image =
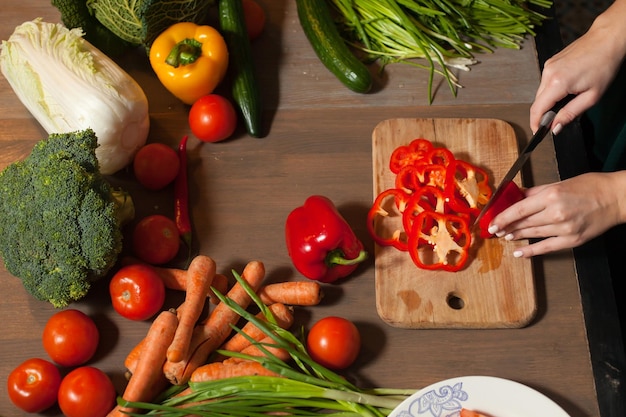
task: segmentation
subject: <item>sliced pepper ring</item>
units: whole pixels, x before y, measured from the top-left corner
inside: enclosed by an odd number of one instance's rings
[[[402,215],[408,202],[409,196],[406,192],[400,189],[393,188],[384,191],[378,195],[368,213],[367,224],[369,233],[377,244],[381,246],[392,246],[401,251],[408,251],[407,243],[408,239],[402,223]]]
[[[460,271],[465,265],[468,257],[471,244],[471,233],[466,219],[452,214],[445,214],[429,211],[424,211],[415,218],[412,230],[408,238],[408,251],[413,261],[418,267],[429,270],[441,269],[452,272]]]
[[[487,173],[482,169],[474,165],[462,160],[455,160],[448,169],[447,187],[446,192],[450,199],[450,204],[453,209],[460,213],[467,213],[474,217],[477,216],[483,206],[488,202],[492,195],[492,190],[489,184],[489,179]]]
[[[403,212],[403,225],[408,234],[411,234],[413,229],[413,223],[418,215],[426,211],[444,213],[448,212],[447,205],[447,199],[443,191],[438,188],[430,186],[424,186],[415,193],[411,195],[407,202],[406,206]]]

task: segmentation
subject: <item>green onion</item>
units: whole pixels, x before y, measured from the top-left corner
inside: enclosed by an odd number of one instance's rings
[[[249,417],[266,416],[270,413],[284,413],[295,416],[313,416],[321,414],[333,417],[385,417],[403,401],[414,393],[415,389],[358,388],[338,374],[320,365],[311,359],[300,339],[291,332],[278,326],[270,310],[241,276],[233,270],[233,275],[265,316],[265,320],[260,319],[214,289],[218,299],[246,320],[253,323],[274,341],[270,343],[252,342],[265,352],[265,358],[219,350],[220,354],[257,361],[281,377],[260,376],[238,377],[202,382],[189,382],[190,394],[181,394],[185,387],[174,387],[154,403],[129,402],[118,397],[118,404],[123,407],[130,407],[149,412],[129,416],[155,415],[169,417],[193,415],[218,417],[227,416],[244,416]],[[266,347],[281,347],[289,352],[291,359],[289,363],[277,358]],[[238,327],[232,326],[234,330],[247,337]]]
[[[337,23],[345,40],[354,47],[368,54],[374,60],[380,60],[383,69],[389,63],[405,63],[429,70],[428,93],[430,103],[433,99],[432,87],[435,74],[443,75],[454,95],[460,86],[453,69],[468,71],[470,66],[476,63],[475,52],[492,52],[496,47],[519,48],[526,35],[535,35],[534,28],[547,17],[530,7],[550,8],[551,0],[326,0],[334,7],[338,17]]]

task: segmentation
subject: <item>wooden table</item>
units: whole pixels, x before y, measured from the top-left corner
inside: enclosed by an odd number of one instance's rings
[[[264,139],[253,139],[239,131],[232,140],[216,144],[190,143],[191,202],[198,252],[214,257],[220,272],[228,273],[254,259],[265,262],[269,280],[302,279],[293,269],[284,244],[284,222],[288,213],[312,194],[324,194],[333,200],[372,254],[374,246],[365,229],[365,215],[372,201],[371,130],[383,119],[401,117],[474,117],[503,119],[512,125],[521,144],[529,139],[528,111],[540,78],[534,41],[530,38],[520,50],[503,50],[479,56],[480,63],[459,77],[464,87],[455,98],[443,83],[439,85],[433,105],[428,105],[426,92],[427,72],[403,65],[390,65],[375,91],[363,96],[345,89],[319,62],[302,33],[293,1],[263,1],[270,17],[266,32],[253,46],[270,133]],[[379,319],[375,306],[373,259],[360,268],[351,278],[327,287],[323,305],[298,310],[298,319],[304,324],[330,314],[342,315],[355,321],[363,333],[362,355],[348,374],[362,386],[419,387],[450,377],[466,375],[492,375],[521,382],[548,395],[573,417],[597,416],[599,411],[574,260],[571,250],[533,259],[538,301],[538,317],[523,329],[475,330],[407,330],[390,327]],[[11,369],[30,356],[46,357],[40,338],[45,321],[55,311],[48,303],[36,301],[25,292],[19,280],[0,269],[3,299],[0,305],[0,377],[4,381]],[[124,385],[122,361],[129,348],[142,338],[149,324],[124,320],[111,309],[105,279],[96,285],[87,298],[71,306],[93,315],[101,331],[102,340],[92,364],[107,372],[120,390]],[[143,86],[150,103],[151,124],[150,141],[175,145],[182,135],[189,133],[186,121],[188,108],[168,94],[156,79],[142,54],[135,53],[118,61]],[[4,78],[0,78],[0,168],[27,155],[35,142],[47,136],[14,95]],[[0,17],[0,39],[7,39],[17,24],[38,17],[57,22],[57,10],[36,0],[11,0]],[[138,218],[151,213],[172,214],[171,189],[148,193],[134,185],[129,173],[121,172],[115,179],[130,190],[137,203]],[[559,180],[552,140],[546,140],[534,153],[524,177],[526,186]],[[5,388],[0,391],[0,416],[21,416],[8,400]],[[175,307],[181,296],[173,293],[166,302]]]

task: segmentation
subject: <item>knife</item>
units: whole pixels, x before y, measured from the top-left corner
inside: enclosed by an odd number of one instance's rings
[[[546,136],[550,130],[551,125],[559,110],[573,98],[573,95],[569,95],[560,101],[550,110],[543,115],[537,130],[504,177],[496,189],[491,198],[482,209],[472,225],[477,225],[483,216],[502,193],[508,183],[510,183],[516,175],[521,169],[529,158],[532,152]]]

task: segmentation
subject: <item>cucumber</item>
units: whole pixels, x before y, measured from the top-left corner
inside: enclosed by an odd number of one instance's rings
[[[372,88],[372,77],[366,65],[353,54],[341,36],[337,27],[333,20],[329,7],[325,0],[296,0],[299,21],[307,38],[321,62],[346,86],[353,91],[360,93],[366,93]]]
[[[262,106],[256,77],[251,49],[244,18],[242,0],[220,0],[218,6],[219,20],[221,31],[229,51],[229,74],[231,78],[233,99],[239,108],[243,117],[247,132],[254,137],[262,137]]]

